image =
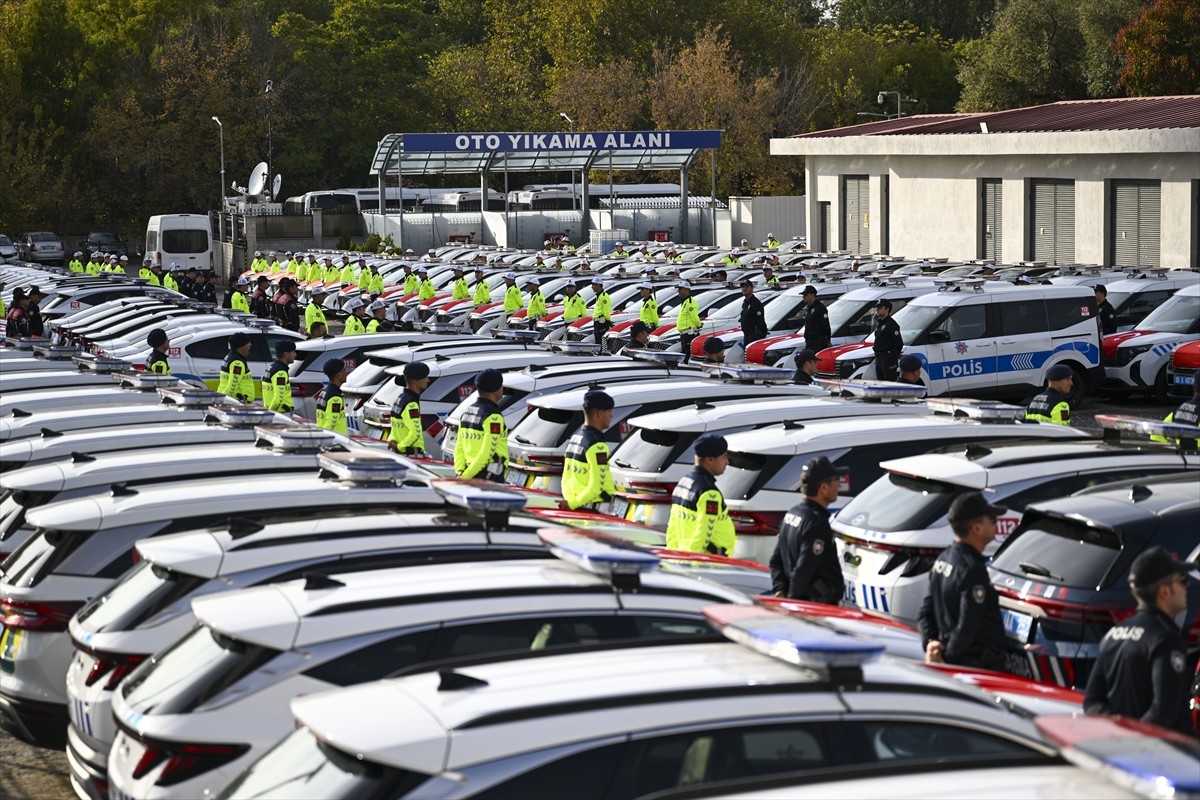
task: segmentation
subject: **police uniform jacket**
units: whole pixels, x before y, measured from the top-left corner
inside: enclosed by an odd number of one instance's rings
[[[659,321],[657,302],[652,295],[643,299],[639,315],[639,319],[653,330],[658,327]]]
[[[961,542],[956,542],[940,554],[930,573],[929,590],[918,615],[923,647],[933,640],[942,642],[944,660],[951,664],[990,668],[999,668],[1005,646],[1005,634],[1000,613],[998,596],[991,583],[983,556],[979,551]]]
[[[391,410],[391,421],[389,439],[395,446],[398,452],[411,455],[424,453],[424,436],[421,418],[420,403],[420,396],[410,389],[406,388],[397,399]]]
[[[166,375],[170,375],[171,371],[167,357],[163,353],[156,350],[152,350],[145,364],[146,371],[150,373]]]
[[[316,399],[316,422],[319,427],[344,435],[348,435],[348,425],[345,413],[345,402],[340,388],[335,386],[331,383],[326,383]]]
[[[162,280],[163,286],[169,290],[179,292],[180,290],[179,282],[170,274],[165,274]]]
[[[530,319],[539,319],[547,314],[547,308],[544,297],[540,290],[536,290],[530,294],[527,315]]]
[[[490,400],[480,397],[462,416],[455,448],[454,458],[456,474],[464,478],[480,477],[497,482],[505,482],[508,468],[507,428],[499,406]]]
[[[769,562],[774,592],[788,598],[834,604],[842,600],[844,592],[844,581],[834,542],[827,509],[807,498],[787,512],[780,528],[774,551]]]
[[[490,290],[485,281],[479,280],[475,286],[472,298],[473,305],[477,307],[491,302]]]
[[[563,318],[564,322],[570,322],[578,319],[582,317],[586,314],[586,304],[582,297],[578,294],[565,296],[563,303]]]
[[[831,333],[827,309],[821,301],[817,300],[810,306],[805,319],[804,333],[806,347],[815,352],[829,347],[831,342]]]
[[[206,281],[203,285],[197,283],[195,287],[195,299],[200,302],[216,304],[216,299],[215,286],[211,283]]]
[[[609,464],[609,448],[602,432],[590,426],[585,426],[569,440],[566,450],[562,482],[563,496],[572,510],[610,499],[616,492]]]
[[[312,326],[315,322],[326,323],[324,311],[318,303],[310,301],[307,306],[305,312],[305,328],[306,332],[310,330]]]
[[[1097,312],[1102,334],[1105,335],[1116,333],[1118,328],[1115,309],[1107,299],[1098,304]]]
[[[793,384],[798,385],[814,385],[813,377],[798,367],[797,367],[793,376]]]
[[[672,504],[666,534],[668,548],[721,555],[732,555],[736,539],[736,534],[722,495],[716,484],[715,477],[698,465],[677,484],[672,496]]]
[[[249,308],[257,317],[265,319],[272,318],[271,301],[265,289],[256,289],[248,300],[248,304]]]
[[[897,360],[903,348],[903,343],[900,328],[890,315],[886,318],[880,320],[875,332],[875,337],[873,345],[873,350],[877,358],[882,357],[890,363]]]
[[[743,340],[745,344],[765,338],[768,332],[765,320],[763,303],[753,295],[744,298],[740,316],[740,323],[743,334]]]
[[[250,313],[249,302],[245,294],[240,291],[234,291],[230,293],[229,302],[229,307],[235,310]]]
[[[452,299],[457,300],[466,299],[470,297],[470,291],[466,280],[463,276],[455,280],[453,284]]]
[[[1157,608],[1141,605],[1133,616],[1108,631],[1100,642],[1098,656],[1086,688],[1084,707],[1085,713],[1121,715],[1141,720],[1183,733],[1192,734],[1187,713],[1189,698],[1189,676],[1186,654],[1187,643],[1173,620]]]
[[[344,329],[344,335],[353,335],[362,334],[366,332],[362,318],[352,313],[347,317]]]
[[[255,400],[255,392],[253,380],[250,374],[248,364],[242,356],[231,350],[225,358],[220,370],[220,376],[217,391],[247,403]]]
[[[186,296],[195,298],[196,294],[196,284],[194,280],[186,275],[185,272],[178,280],[179,291]]]
[[[504,303],[503,307],[504,313],[509,314],[516,312],[524,307],[524,300],[520,289],[515,284],[506,288],[504,299]]]
[[[698,306],[695,299],[689,296],[679,307],[676,326],[681,333],[700,331],[702,324],[698,310]]]
[[[403,284],[405,294],[410,294],[418,292],[420,285],[420,281],[418,277],[415,273],[410,272],[405,277]]]
[[[427,278],[421,282],[419,288],[418,299],[421,301],[425,301],[434,297],[436,293],[436,288],[431,280]]]
[[[290,292],[281,292],[275,296],[274,302],[275,312],[274,318],[278,320],[281,326],[288,330],[299,331],[299,308],[295,298]]]
[[[384,332],[393,330],[394,326],[392,322],[386,319],[372,318],[366,325],[365,329],[367,333]]]
[[[611,322],[612,318],[612,307],[610,295],[605,290],[597,294],[593,305],[592,314],[594,321],[599,322]]]
[[[268,410],[286,413],[290,413],[293,408],[289,366],[276,359],[264,373],[261,380],[263,403]]]
[[[1048,422],[1063,425],[1070,425],[1070,408],[1066,397],[1052,387],[1048,387],[1034,398],[1027,407],[1026,419]]]

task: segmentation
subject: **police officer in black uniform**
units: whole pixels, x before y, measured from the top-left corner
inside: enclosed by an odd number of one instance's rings
[[[996,519],[1007,511],[1004,507],[990,505],[977,491],[959,494],[951,505],[948,516],[954,535],[954,543],[940,554],[930,573],[929,590],[919,613],[919,624],[927,662],[953,664],[982,669],[1003,670],[1005,638],[997,594],[990,582],[983,551],[996,537]]]
[[[1098,284],[1093,288],[1097,305],[1097,313],[1102,335],[1117,333],[1118,326],[1114,307],[1107,301],[1107,288],[1102,284]]]
[[[707,337],[703,344],[704,358],[702,363],[715,364],[719,364],[724,363],[725,346],[724,341],[715,335]]]
[[[151,350],[144,367],[148,373],[170,375],[171,372],[166,352],[169,347],[169,341],[167,333],[161,328],[155,328],[148,333],[146,341]]]
[[[1180,732],[1195,735],[1190,728],[1188,717],[1189,672],[1187,668],[1187,642],[1175,618],[1187,610],[1187,569],[1159,546],[1146,549],[1134,559],[1129,576],[1131,590],[1139,606],[1135,614],[1109,630],[1100,642],[1099,653],[1086,688],[1084,707],[1086,714],[1114,714],[1134,718]]]
[[[821,301],[817,299],[818,291],[813,285],[807,285],[803,291],[802,295],[804,303],[808,306],[804,328],[806,348],[817,353],[831,345],[831,332],[827,309]]]
[[[885,381],[894,381],[897,376],[898,360],[904,344],[898,324],[891,318],[892,300],[882,298],[877,301],[875,308],[878,320],[873,347],[876,378]]]
[[[799,351],[795,354],[794,358],[796,369],[792,379],[794,384],[799,385],[814,385],[814,376],[817,370],[817,357],[813,350],[805,348]]]
[[[179,291],[186,296],[192,298],[196,298],[196,273],[197,271],[195,267],[188,267],[181,278],[178,279]]]
[[[898,364],[898,368],[900,375],[898,379],[899,383],[914,385],[925,386],[925,384],[921,377],[922,362],[916,355],[908,354],[900,358]]]
[[[1200,426],[1200,368],[1193,373],[1193,396],[1178,406],[1164,421],[1177,424]]]
[[[196,278],[195,289],[195,299],[200,302],[205,303],[217,304],[215,286],[209,279],[209,274],[205,271],[198,271]]]
[[[624,347],[622,352],[634,350],[642,350],[646,349],[650,333],[650,327],[643,322],[639,320],[633,323],[630,327],[630,342]]]
[[[763,304],[754,294],[754,284],[748,280],[741,280],[740,285],[744,300],[740,314],[740,325],[743,332],[743,343],[747,347],[753,342],[766,338],[768,333]]]
[[[843,599],[844,581],[830,525],[828,508],[838,497],[841,477],[849,473],[849,469],[835,467],[827,457],[822,456],[808,461],[802,469],[800,488],[806,498],[788,511],[780,528],[774,552],[769,561],[774,596],[836,605]]]

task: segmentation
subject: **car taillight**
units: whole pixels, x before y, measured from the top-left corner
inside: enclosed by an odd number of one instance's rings
[[[116,685],[144,660],[147,656],[141,655],[108,653],[94,650],[85,651],[95,659],[91,669],[85,679],[85,686],[93,686],[102,676],[109,675],[104,687],[107,691],[114,689]]]
[[[234,761],[249,750],[249,744],[188,744],[162,741],[142,736],[121,724],[121,729],[128,735],[141,743],[146,748],[132,771],[132,778],[139,780],[161,764],[163,768],[153,783],[159,786],[172,786],[186,781]]]
[[[1040,596],[1026,596],[1008,588],[996,587],[997,592],[1001,595],[1036,607],[1042,610],[1047,617],[1064,622],[1090,624],[1108,627],[1118,624],[1135,613],[1137,609],[1131,605],[1087,605],[1048,598]]]
[[[132,369],[139,372],[144,371],[146,368],[144,364],[136,363],[132,365]]]
[[[0,626],[9,628],[43,632],[65,632],[72,615],[83,606],[83,602],[31,602],[7,598],[0,601]]]
[[[738,534],[759,535],[777,535],[785,513],[781,511],[771,512],[731,512],[730,517]]]

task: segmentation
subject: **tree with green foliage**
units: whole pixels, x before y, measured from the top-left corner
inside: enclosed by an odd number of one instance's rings
[[[872,30],[880,26],[895,27],[908,23],[925,32],[935,32],[949,40],[977,39],[989,29],[997,6],[996,0],[838,0],[836,14],[839,27],[846,29]]]
[[[1123,60],[1119,81],[1120,87],[1131,96],[1194,94],[1200,90],[1200,5],[1194,0],[1156,0],[1117,33],[1115,50]]]

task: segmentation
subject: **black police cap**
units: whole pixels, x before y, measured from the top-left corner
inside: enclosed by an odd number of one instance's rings
[[[722,436],[715,434],[705,434],[697,440],[694,450],[696,455],[700,457],[718,457],[726,453],[728,449],[726,439]]]
[[[1047,380],[1052,381],[1062,380],[1073,377],[1072,369],[1064,364],[1056,364],[1049,369],[1046,374]]]
[[[952,503],[947,516],[951,523],[966,523],[985,516],[995,518],[1002,516],[1007,511],[1006,507],[991,504],[978,492],[966,492],[958,495]]]
[[[157,328],[147,334],[147,345],[153,348],[159,347],[160,346],[168,341],[168,337],[164,329]]]
[[[482,392],[493,392],[503,388],[503,381],[502,374],[497,370],[489,368],[481,371],[476,376],[475,383],[477,391]]]
[[[703,349],[706,354],[711,354],[722,353],[726,349],[723,340],[715,336],[711,336],[706,339],[703,345]]]
[[[403,369],[403,377],[407,380],[421,380],[430,376],[430,369],[428,365],[422,362],[408,362]]]
[[[607,392],[600,390],[590,390],[584,394],[584,408],[603,411],[613,409],[615,405],[613,398]]]
[[[1161,546],[1155,546],[1144,551],[1135,558],[1131,566],[1129,577],[1129,583],[1136,588],[1143,588],[1148,587],[1165,578],[1175,575],[1186,575],[1188,569],[1175,559]]]
[[[345,362],[341,359],[331,359],[324,364],[322,370],[327,377],[332,378],[346,369]]]
[[[231,350],[235,350],[251,343],[251,338],[246,332],[237,332],[229,337],[228,344]]]
[[[816,354],[811,349],[802,349],[795,354],[794,359],[797,366],[801,366],[806,363],[811,361],[815,362],[817,358]]]
[[[277,357],[281,357],[287,353],[296,351],[297,348],[294,340],[288,339],[281,339],[275,343],[275,353]]]
[[[836,477],[840,478],[849,474],[849,468],[834,466],[828,457],[820,456],[805,463],[802,469],[800,482],[802,488],[813,488],[826,481]]]
[[[901,373],[914,372],[919,371],[922,365],[920,358],[912,354],[902,356],[898,363],[898,366]]]

